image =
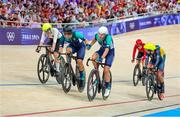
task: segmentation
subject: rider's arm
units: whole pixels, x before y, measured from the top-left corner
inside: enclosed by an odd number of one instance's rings
[[[107,55],[109,51],[109,48],[105,48],[105,50],[102,56],[103,59],[106,58]]]
[[[160,55],[161,57],[160,52],[159,50],[156,50],[157,56],[156,54],[156,59],[155,68],[157,66],[160,60]]]
[[[75,32],[75,36],[79,39],[82,39],[80,40],[84,41],[85,44],[88,44],[88,40],[86,39],[85,39],[84,35],[79,32]]]
[[[149,60],[149,54],[146,54],[145,66],[147,67]]]
[[[85,37],[84,36],[84,35],[79,32],[75,32],[75,35],[77,39],[81,39],[82,41],[86,41]]]
[[[136,49],[137,51],[137,46],[135,45],[134,45],[132,57],[132,61],[133,60],[135,59]]]
[[[108,36],[105,41],[106,41],[106,47],[104,52],[102,56],[102,58],[106,58],[107,55],[110,49],[112,42],[112,37],[110,36]]]
[[[143,49],[144,54],[142,58],[142,60],[143,62],[146,58],[146,51],[147,50]]]
[[[97,40],[95,38],[91,41],[90,45],[93,46],[96,42]]]
[[[59,37],[59,33],[58,29],[54,28],[53,31],[53,43],[52,48],[55,49],[56,44],[57,40]]]
[[[84,44],[88,44],[88,40],[86,38],[84,42],[86,43]]]
[[[64,46],[64,40],[65,40],[64,36],[61,36],[60,41],[60,48],[63,48]]]
[[[45,33],[46,32],[42,32],[41,39],[39,45],[42,46],[46,38]]]

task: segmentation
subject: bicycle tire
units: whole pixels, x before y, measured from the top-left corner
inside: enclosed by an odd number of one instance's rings
[[[48,59],[46,54],[42,54],[39,58],[37,68],[37,72],[39,80],[42,84],[44,84],[48,81],[50,73],[50,68],[48,64]],[[43,73],[42,78],[40,74],[40,73],[42,71]],[[45,73],[47,73],[47,75],[45,78]],[[44,68],[45,67],[47,68]]]
[[[96,96],[98,88],[98,82],[99,84],[98,80],[99,80],[97,73],[97,70],[94,69],[92,70],[91,71],[88,78],[87,89],[87,96],[89,101],[93,101]],[[92,89],[92,94],[90,94],[90,92]],[[95,75],[95,79],[94,77]],[[94,79],[96,80],[93,80]]]

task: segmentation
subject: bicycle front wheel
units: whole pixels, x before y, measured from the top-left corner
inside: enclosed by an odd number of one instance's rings
[[[139,81],[141,77],[141,71],[138,64],[136,64],[136,65],[133,72],[133,82],[134,86],[137,86]]]
[[[154,82],[153,84],[154,80],[153,82],[153,76],[151,75],[149,75],[147,80],[146,81],[146,94],[149,101],[151,101],[153,98],[155,89],[154,88]]]
[[[64,70],[65,62],[65,61],[63,57],[61,55],[59,59],[60,61],[60,68],[59,69],[61,74],[60,75],[56,77],[56,81],[60,84],[62,84],[62,81],[65,69]]]
[[[67,93],[70,91],[71,87],[71,82],[73,75],[72,77],[72,73],[68,63],[66,63],[64,67],[64,71],[65,69],[62,82],[62,87],[64,92]]]
[[[94,69],[90,72],[87,85],[87,94],[89,101],[95,100],[94,99],[96,96],[98,88],[99,79],[97,74],[97,70]]]
[[[48,81],[50,73],[50,68],[48,64],[48,58],[46,54],[42,54],[39,58],[37,67],[37,71],[38,77],[41,83],[44,84]]]

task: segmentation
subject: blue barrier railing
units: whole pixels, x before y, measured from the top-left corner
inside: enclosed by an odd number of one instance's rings
[[[165,15],[160,15],[143,18],[138,19],[134,20],[127,20],[129,21],[124,20],[117,23],[113,23],[108,25],[106,25],[111,35],[115,35],[142,29],[159,26],[163,26],[176,24],[180,24],[180,14],[163,14]],[[4,27],[0,28],[0,45],[35,45],[39,43],[41,36],[41,29],[23,28],[2,28]],[[100,26],[94,26],[96,27],[79,28],[75,30],[79,31],[84,34],[87,39],[89,40],[93,39],[93,38],[99,27]]]

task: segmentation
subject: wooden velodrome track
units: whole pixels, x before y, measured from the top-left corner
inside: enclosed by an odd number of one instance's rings
[[[114,36],[114,39],[116,51],[116,55],[115,60],[113,64],[112,70],[113,76],[113,85],[111,95],[107,101],[102,100],[101,94],[100,96],[99,94],[93,102],[89,102],[86,95],[86,90],[82,93],[78,93],[77,88],[73,87],[71,91],[67,94],[64,93],[61,86],[56,83],[55,79],[50,78],[47,85],[41,85],[38,79],[36,71],[37,61],[40,54],[35,53],[36,46],[0,46],[0,116],[35,116],[33,117],[42,116],[111,116],[118,116],[122,115],[133,116],[140,116],[159,111],[166,110],[173,108],[180,107],[180,51],[179,47],[180,43],[180,25],[173,25],[169,26],[153,28],[127,33],[122,35]],[[137,38],[141,38],[146,42],[152,42],[156,43],[160,45],[164,48],[167,55],[167,59],[166,63],[165,74],[166,98],[162,101],[158,101],[157,96],[151,101],[147,101],[145,92],[145,88],[140,84],[136,87],[133,86],[132,81],[132,75],[134,64],[131,63],[131,57],[133,45]],[[97,49],[98,45],[95,45],[92,50],[86,53],[86,59]],[[90,67],[86,67],[87,75],[88,75],[92,67],[91,65]]]

